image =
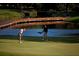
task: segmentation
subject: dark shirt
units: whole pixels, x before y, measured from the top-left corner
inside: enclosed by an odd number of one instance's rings
[[[47,25],[46,28],[44,25],[43,32],[46,32],[47,34],[48,30]]]

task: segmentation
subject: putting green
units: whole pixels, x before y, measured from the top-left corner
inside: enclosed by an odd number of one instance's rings
[[[11,55],[16,56],[18,55],[19,57],[20,55],[24,56],[22,55],[27,56],[75,56],[73,55],[79,56],[79,43],[68,43],[60,42],[46,41],[38,42],[40,41],[24,41],[24,43],[23,44],[19,44],[19,42],[20,41],[16,40],[11,39],[13,40],[9,39],[0,39],[0,55],[4,55],[7,56],[5,55],[9,56],[13,56]]]

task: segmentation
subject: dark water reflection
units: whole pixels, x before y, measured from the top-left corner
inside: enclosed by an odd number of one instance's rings
[[[72,30],[66,29],[68,30],[64,29],[49,29],[48,32],[48,36],[51,37],[68,37],[75,36],[79,36],[79,30]],[[26,30],[23,34],[25,36],[42,36],[43,34],[44,33],[40,34],[37,32],[40,32],[44,29],[30,29]],[[0,30],[0,35],[17,35],[19,31],[19,29],[3,29],[5,30]]]

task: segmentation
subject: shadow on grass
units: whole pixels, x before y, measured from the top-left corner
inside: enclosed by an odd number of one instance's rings
[[[57,42],[70,43],[79,43],[79,37],[48,37],[48,41]],[[27,36],[24,36],[22,39],[26,41],[31,41],[42,42],[46,42],[46,40],[42,40],[42,37],[35,37],[29,36],[31,37]],[[0,39],[5,39],[18,40],[18,36],[4,35],[6,36],[1,35],[3,36],[0,36]],[[1,43],[1,42],[0,41],[0,43]]]
[[[77,37],[48,37],[48,41],[57,42],[70,43],[79,43],[79,38]],[[45,42],[47,40],[42,40],[42,37],[24,37],[24,40],[31,41],[36,41],[41,42]]]
[[[16,54],[14,54],[6,52],[0,52],[0,56],[16,56]]]

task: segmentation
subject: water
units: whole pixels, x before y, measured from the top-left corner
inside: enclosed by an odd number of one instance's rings
[[[51,37],[66,37],[75,36],[79,34],[79,30],[72,30],[60,29],[48,29],[48,36]],[[25,36],[43,36],[43,34],[44,33],[40,34],[37,32],[42,32],[43,29],[28,29],[22,34]],[[0,35],[18,35],[20,29],[3,29],[5,30],[0,30]]]

